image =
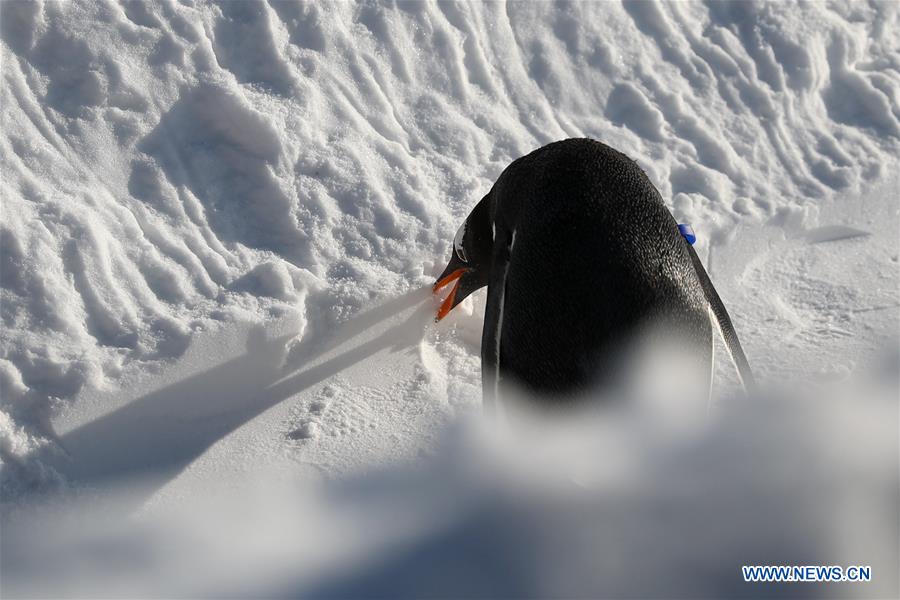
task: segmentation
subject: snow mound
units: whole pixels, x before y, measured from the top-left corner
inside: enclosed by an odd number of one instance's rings
[[[314,598],[433,597],[806,597],[897,598],[896,568],[900,555],[896,531],[900,467],[896,441],[896,369],[876,377],[789,394],[765,397],[717,416],[713,427],[686,432],[642,407],[585,413],[569,420],[521,418],[520,429],[501,433],[469,420],[443,432],[434,452],[417,461],[335,479],[299,478],[297,469],[221,474],[216,482],[188,491],[176,503],[129,510],[136,483],[102,497],[74,494],[21,507],[4,527],[2,592],[10,597],[310,597]],[[769,564],[870,565],[870,583],[744,584],[741,565]],[[304,444],[313,427],[298,432]]]

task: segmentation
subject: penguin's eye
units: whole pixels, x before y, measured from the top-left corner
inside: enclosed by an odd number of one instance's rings
[[[464,262],[468,263],[468,258],[464,248],[463,242],[466,230],[466,223],[464,222],[458,230],[454,239],[453,245],[454,247],[454,251],[457,257]]]

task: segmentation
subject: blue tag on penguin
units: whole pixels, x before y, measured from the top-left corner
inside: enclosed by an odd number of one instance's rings
[[[696,240],[696,236],[692,227],[690,224],[678,224],[679,231],[684,238],[690,245],[694,244]]]

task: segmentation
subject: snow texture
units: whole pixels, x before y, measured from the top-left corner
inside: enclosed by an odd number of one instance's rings
[[[447,423],[480,407],[479,350],[484,294],[475,294],[437,325],[429,285],[445,264],[460,222],[510,161],[552,140],[588,136],[612,145],[640,163],[679,221],[693,224],[697,245],[761,380],[844,380],[897,346],[900,330],[900,3],[648,2],[475,3],[419,1],[340,3],[250,0],[234,2],[108,0],[0,2],[0,196],[0,318],[0,484],[6,513],[35,495],[140,481],[129,489],[127,507],[172,503],[222,477],[276,467],[330,476],[423,452]],[[727,393],[735,377],[719,355],[716,386]]]

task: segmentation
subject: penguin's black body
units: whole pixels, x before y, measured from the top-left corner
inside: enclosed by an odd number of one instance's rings
[[[722,304],[694,252],[650,180],[634,161],[603,143],[588,139],[571,139],[549,144],[513,162],[472,212],[457,234],[452,260],[434,288],[459,280],[439,313],[439,319],[476,288],[489,286],[482,341],[482,369],[486,398],[493,396],[499,381],[510,382],[539,397],[568,398],[613,381],[631,344],[652,326],[661,326],[710,368],[712,347],[711,303]]]

